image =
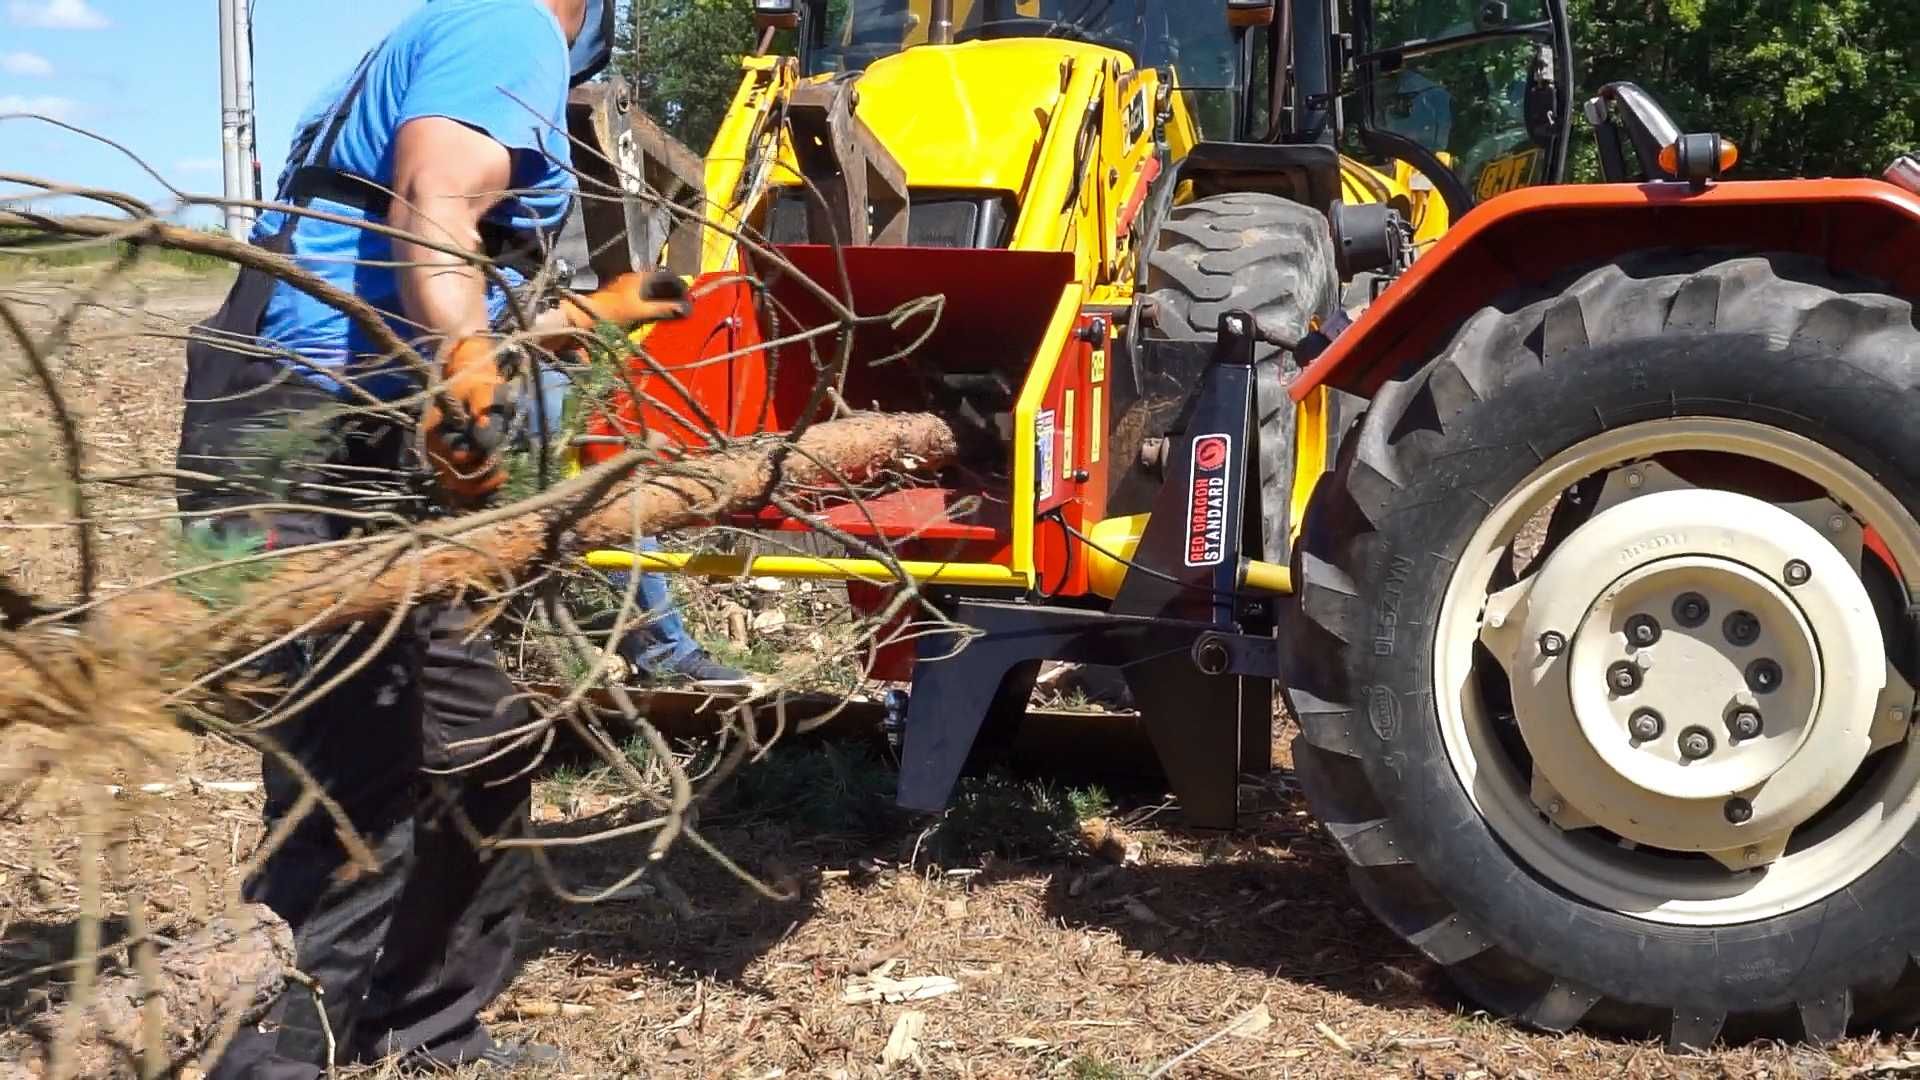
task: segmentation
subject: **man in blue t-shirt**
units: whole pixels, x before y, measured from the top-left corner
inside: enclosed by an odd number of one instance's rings
[[[316,101],[301,120],[277,198],[306,212],[264,214],[252,238],[373,307],[360,321],[264,274],[243,270],[221,310],[189,339],[179,505],[223,541],[279,549],[341,540],[386,521],[417,518],[423,501],[472,506],[505,479],[500,456],[516,408],[493,333],[509,301],[574,201],[565,108],[570,87],[604,67],[610,54],[613,0],[428,0]],[[530,797],[528,713],[466,609],[440,605],[284,649],[268,665],[304,708],[262,729],[267,819],[284,837],[245,886],[249,898],[270,905],[294,930],[298,966],[316,988],[290,987],[262,1024],[245,1026],[212,1072],[221,1078],[316,1078],[329,1066],[399,1056],[421,1065],[514,1064],[557,1056],[549,1049],[496,1043],[477,1015],[508,982],[531,877],[524,850],[485,848],[473,840],[524,834]],[[635,276],[594,294],[629,321],[683,312],[684,289]],[[555,334],[584,320],[566,305],[540,314],[531,331]],[[379,346],[396,333],[429,367],[409,366]],[[375,865],[352,862],[340,835],[351,831]],[[476,254],[506,268],[493,280],[470,260]],[[310,785],[329,796],[332,811],[312,807]]]

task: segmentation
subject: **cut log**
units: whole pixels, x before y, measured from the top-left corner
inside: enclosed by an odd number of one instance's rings
[[[404,606],[466,594],[505,591],[524,581],[530,572],[593,547],[630,545],[633,537],[701,524],[733,511],[751,508],[782,492],[869,483],[877,477],[937,469],[959,453],[955,434],[946,422],[928,414],[860,414],[811,427],[795,441],[771,436],[662,464],[654,450],[633,449],[548,491],[512,504],[430,523],[404,533],[375,537],[354,548],[295,552],[274,561],[272,574],[241,588],[238,601],[216,611],[170,587],[133,590],[103,602],[79,629],[42,624],[0,635],[0,728],[22,723],[122,744],[139,743],[141,730],[167,729],[175,691],[220,662],[293,634],[322,632],[379,619]]]
[[[292,936],[285,923],[262,905],[247,905],[215,920],[194,936],[160,953],[155,998],[171,1056],[188,1057],[230,1025],[237,1014],[253,1013],[283,989],[295,959]],[[71,1030],[79,1032],[65,1071],[71,1077],[139,1076],[136,1049],[141,1046],[142,1005],[149,998],[136,975],[124,974],[99,981],[88,1004],[67,1003],[52,1010],[35,1024],[45,1049],[56,1031]],[[0,1080],[40,1080],[49,1065],[43,1052],[18,1063],[0,1064]]]

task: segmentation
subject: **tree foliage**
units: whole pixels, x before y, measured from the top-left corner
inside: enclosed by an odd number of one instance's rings
[[[617,43],[616,72],[634,81],[638,105],[696,152],[705,152],[741,80],[740,57],[753,49],[754,35],[751,5],[747,0],[628,0]]]
[[[1920,143],[1920,5],[1911,0],[1571,0],[1580,84],[1590,90],[1613,80],[1633,80],[1655,94],[1687,130],[1716,130],[1738,141],[1743,153],[1742,176],[1877,174],[1897,154]]]

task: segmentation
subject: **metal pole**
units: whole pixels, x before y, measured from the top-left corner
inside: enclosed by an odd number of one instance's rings
[[[218,0],[221,77],[221,118],[223,177],[223,197],[228,200],[245,199],[245,166],[242,147],[240,97],[238,75],[239,27],[236,21],[237,0]],[[232,238],[244,240],[247,236],[248,222],[242,210],[229,204],[225,211],[226,230]]]
[[[954,42],[953,0],[932,0],[930,7],[930,26],[927,40],[931,44],[950,44]]]
[[[251,0],[235,0],[235,78],[238,100],[239,143],[243,198],[255,201],[261,200],[260,173],[256,136],[257,122],[254,92]],[[249,208],[241,211],[249,230],[257,217],[257,212]]]

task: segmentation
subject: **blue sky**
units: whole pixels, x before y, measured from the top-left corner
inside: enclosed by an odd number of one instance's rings
[[[123,142],[177,186],[190,191],[218,193],[221,183],[217,0],[0,0],[0,113],[43,112]],[[293,125],[306,102],[418,4],[419,0],[253,0],[258,144],[265,186],[272,187]],[[0,169],[161,199],[165,191],[122,154],[34,120],[0,119]]]

